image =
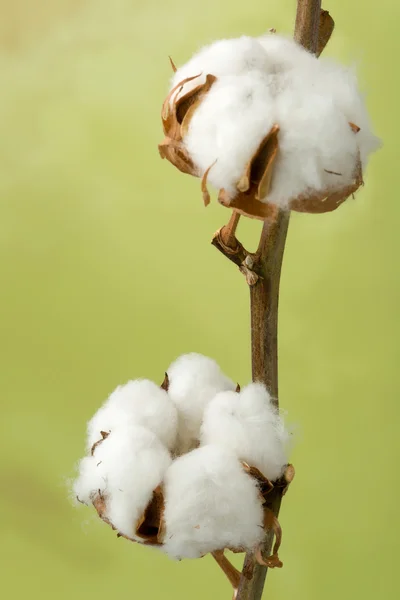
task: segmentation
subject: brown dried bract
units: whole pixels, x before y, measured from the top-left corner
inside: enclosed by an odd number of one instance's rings
[[[169,373],[165,372],[165,376],[163,381],[160,387],[167,392],[169,388],[169,379],[168,374]]]
[[[98,441],[94,443],[91,449],[91,455],[93,456],[97,447],[110,435],[110,432],[100,431],[100,436],[101,434],[102,438],[98,440]]]
[[[165,158],[182,172],[188,174],[199,177],[199,173],[187,151],[182,141],[188,130],[192,116],[208,91],[216,80],[215,76],[207,74],[205,82],[198,85],[185,94],[179,96],[179,92],[183,88],[185,84],[198,78],[202,74],[199,74],[183,80],[172,89],[163,103],[162,112],[162,117],[163,129],[166,136],[162,143],[158,146],[161,158]],[[208,193],[204,184],[203,196],[206,202]]]

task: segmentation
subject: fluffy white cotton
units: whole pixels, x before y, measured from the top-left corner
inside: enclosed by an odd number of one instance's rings
[[[174,446],[176,441],[177,427],[177,411],[167,393],[152,381],[146,380],[134,380],[118,387],[109,397],[105,404],[100,408],[89,422],[87,429],[87,447],[89,451],[94,443],[102,438],[100,432],[119,431],[129,425],[140,425],[150,430],[171,450]]]
[[[192,159],[202,172],[215,163],[209,172],[208,180],[216,189],[225,188],[233,197],[236,192],[236,185],[243,174],[247,163],[274,124],[273,102],[264,75],[255,71],[250,73],[236,76],[227,76],[216,81],[193,115],[187,136],[184,141]]]
[[[245,36],[235,39],[229,39],[219,40],[208,46],[204,47],[197,53],[185,64],[177,69],[171,81],[171,89],[177,86],[181,81],[195,75],[200,75],[196,80],[185,84],[182,89],[177,90],[176,97],[183,95],[204,81],[207,74],[212,74],[218,77],[225,76],[230,76],[245,75],[253,71],[259,72],[268,69],[268,57],[261,44],[257,39]]]
[[[364,168],[370,153],[378,148],[379,142],[371,131],[364,102],[358,90],[356,77],[353,71],[324,58],[317,59],[292,40],[275,34],[271,34],[257,39],[245,37],[217,42],[203,49],[175,73],[172,86],[191,76],[200,75],[176,91],[176,96],[181,95],[203,82],[207,74],[217,75],[217,79],[193,115],[184,143],[196,166],[202,174],[213,164],[207,179],[217,189],[225,188],[233,197],[237,192],[236,185],[259,144],[274,124],[279,125],[279,151],[268,200],[286,208],[290,201],[300,195],[311,196],[318,192],[334,192],[352,183],[359,155]],[[350,129],[349,121],[362,129],[356,134]]]
[[[135,526],[143,514],[152,497],[153,492],[162,481],[166,471],[172,462],[168,451],[155,434],[142,427],[128,426],[112,433],[97,446],[93,456],[83,458],[79,464],[79,475],[74,484],[74,493],[81,502],[89,503],[99,494],[104,497],[106,505],[106,517],[119,532],[133,539],[141,539],[135,537]]]
[[[254,480],[244,472],[239,462],[229,453],[215,446],[205,446],[175,460],[166,473],[165,482],[165,492],[166,502],[164,515],[165,527],[164,549],[172,558],[197,558],[209,552],[227,547],[236,548],[253,548],[263,539],[263,511],[258,489]]]
[[[257,383],[253,383],[245,387],[240,393],[228,391],[220,393],[210,402],[205,412],[201,435],[201,441],[203,445],[214,444],[230,452],[239,459],[258,469],[272,482],[281,476],[287,462],[287,447],[290,436],[284,426],[283,420],[271,402],[271,398],[264,385]]]
[[[191,353],[182,356],[172,363],[168,369],[169,385],[168,394],[178,411],[178,432],[177,453],[181,454],[190,450],[198,445],[201,424],[205,407],[218,392],[226,390],[234,390],[236,386],[221,370],[218,364],[212,359],[200,354]]]

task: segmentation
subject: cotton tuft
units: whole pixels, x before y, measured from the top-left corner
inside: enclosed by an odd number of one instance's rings
[[[177,559],[188,558],[198,558],[209,552],[224,548],[251,549],[258,545],[264,537],[262,500],[256,483],[243,469],[241,465],[233,455],[220,447],[210,445],[195,450],[175,460],[166,473],[164,486],[166,502],[164,515],[165,525],[164,551],[170,556]]]
[[[271,402],[271,398],[263,383],[252,383],[247,386],[239,393],[229,391],[218,393],[206,408],[201,433],[201,440],[202,446],[212,444],[218,446],[231,453],[240,460],[260,470],[263,475],[273,482],[282,475],[287,462],[287,452],[290,435],[284,426],[283,420],[278,411]]]
[[[315,57],[291,39],[273,33],[256,39],[248,37],[218,41],[202,49],[175,73],[171,85],[171,89],[188,77],[196,78],[178,88],[171,98],[172,102],[205,81],[206,74],[216,75],[217,79],[203,97],[193,113],[182,142],[200,175],[208,171],[208,181],[217,189],[224,189],[232,200],[238,192],[238,184],[250,160],[275,123],[279,126],[278,140],[279,150],[273,169],[272,181],[266,197],[260,199],[286,208],[299,196],[312,197],[319,193],[334,193],[354,183],[359,163],[365,169],[369,154],[379,147],[379,141],[372,132],[364,101],[358,89],[356,77],[353,71],[330,60]],[[350,124],[356,125],[361,130],[355,133]]]
[[[178,431],[177,454],[184,454],[198,445],[201,425],[205,408],[215,395],[219,392],[227,390],[234,390],[236,386],[221,370],[218,364],[211,358],[195,353],[191,353],[181,356],[172,363],[168,369],[169,385],[168,394],[178,411]]]
[[[100,495],[104,498],[106,508],[104,516],[118,531],[132,539],[142,540],[135,535],[136,526],[152,498],[153,492],[161,483],[167,470],[171,463],[171,457],[168,451],[155,434],[142,427],[128,426],[114,431],[96,446],[93,456],[88,456],[82,459],[79,464],[79,474],[74,484],[74,493],[79,501],[89,504]]]
[[[89,422],[87,428],[87,450],[91,449],[94,443],[101,439],[101,431],[108,432],[117,432],[129,425],[145,427],[154,433],[168,449],[172,449],[176,443],[177,427],[177,413],[176,409],[167,393],[152,381],[143,379],[130,381],[124,385],[118,386]]]

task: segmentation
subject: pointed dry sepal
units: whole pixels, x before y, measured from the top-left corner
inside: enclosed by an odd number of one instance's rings
[[[317,48],[316,52],[316,56],[319,57],[323,51],[329,41],[335,27],[335,23],[329,12],[329,11],[321,9],[320,13],[319,26]]]
[[[165,372],[165,376],[163,381],[160,387],[164,390],[168,392],[169,386],[169,379],[168,374],[169,373]]]
[[[173,72],[176,72],[177,70],[177,68],[171,56],[169,56],[170,63],[172,68]]]
[[[101,439],[94,443],[91,449],[91,455],[93,456],[97,447],[109,436],[109,432],[101,431],[100,430]]]

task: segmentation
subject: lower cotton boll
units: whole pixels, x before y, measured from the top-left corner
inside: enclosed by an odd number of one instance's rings
[[[195,450],[175,460],[166,473],[164,486],[166,502],[164,516],[165,524],[164,551],[173,558],[198,558],[209,552],[224,548],[251,549],[261,542],[264,536],[262,503],[257,485],[251,477],[245,473],[239,461],[233,456],[221,448],[209,445]]]
[[[277,410],[272,404],[270,396],[264,385],[260,383],[253,383],[245,387],[240,393],[228,391],[217,394],[206,409],[201,433],[201,441],[203,445],[212,444],[223,448],[251,466],[259,469],[264,476],[273,481],[281,476],[287,463],[287,450],[289,435]]]
[[[92,502],[100,497],[104,500],[104,510],[102,517],[110,522],[114,528],[127,537],[141,541],[135,534],[137,526],[153,496],[153,492],[161,483],[165,473],[171,463],[170,453],[153,433],[141,427],[127,427],[113,432],[96,446],[93,456],[83,458],[79,464],[79,475],[74,484],[74,493],[80,501],[87,503]]]
[[[205,407],[216,393],[225,390],[234,390],[236,386],[233,381],[224,375],[219,366],[213,359],[196,353],[191,353],[181,356],[171,364],[167,371],[169,379],[169,385],[168,394],[178,411],[178,436],[177,453],[182,454],[192,449],[198,445],[201,424]]]

